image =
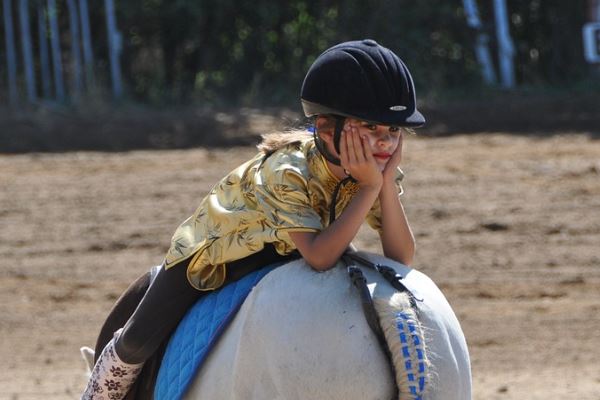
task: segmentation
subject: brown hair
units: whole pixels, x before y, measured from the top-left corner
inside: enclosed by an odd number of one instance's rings
[[[268,156],[280,149],[284,147],[292,144],[296,145],[311,138],[313,134],[306,129],[298,128],[294,128],[292,129],[287,129],[282,132],[275,132],[261,135],[262,139],[261,143],[257,145],[258,150]],[[335,117],[330,115],[319,115],[314,121],[314,125],[317,132],[322,131],[333,131],[335,128]],[[407,127],[400,127],[404,132],[415,135],[415,131],[411,128]]]
[[[262,142],[256,147],[267,156],[284,147],[293,144],[299,144],[304,141],[311,139],[313,134],[306,128],[311,125],[319,131],[333,130],[335,126],[335,120],[333,116],[325,115],[320,115],[313,119],[310,124],[299,128],[291,128],[287,129],[282,132],[276,132],[262,135]]]
[[[300,129],[292,129],[281,132],[277,132],[261,135],[262,139],[261,143],[257,145],[258,150],[265,154],[267,156],[284,147],[292,144],[297,145],[304,141],[312,138],[312,133],[306,130]]]

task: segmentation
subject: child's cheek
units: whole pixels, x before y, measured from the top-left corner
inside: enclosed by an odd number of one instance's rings
[[[366,143],[367,143],[369,148],[374,151],[376,148],[377,139],[373,137],[373,135],[367,134],[363,135],[366,137]]]

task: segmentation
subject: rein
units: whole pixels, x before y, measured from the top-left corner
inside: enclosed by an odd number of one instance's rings
[[[348,251],[341,256],[341,258],[347,268],[348,274],[353,285],[357,288],[360,298],[364,316],[370,328],[375,335],[388,360],[394,376],[397,377],[396,368],[391,351],[380,324],[378,314],[375,308],[371,294],[367,286],[367,280],[362,271],[357,265],[362,265],[371,269],[377,272],[395,289],[399,292],[403,292],[407,293],[411,307],[416,313],[418,310],[417,302],[421,302],[424,300],[418,297],[402,283],[403,276],[397,274],[394,269],[388,266],[372,262],[354,252]],[[398,398],[400,389],[397,381],[394,398]]]

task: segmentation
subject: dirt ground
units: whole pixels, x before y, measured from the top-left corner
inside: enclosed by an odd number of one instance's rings
[[[444,291],[462,323],[471,351],[475,399],[600,399],[600,141],[587,134],[518,135],[485,133],[438,138],[409,137],[403,167],[406,173],[404,203],[418,242],[416,267],[432,277]],[[254,153],[252,146],[217,150],[201,149],[104,153],[94,152],[0,155],[0,361],[0,399],[77,399],[85,384],[84,365],[79,355],[79,346],[93,344],[102,320],[117,297],[130,281],[161,260],[175,226],[192,212],[200,199],[217,179]],[[365,228],[356,242],[359,248],[380,251],[375,236]]]

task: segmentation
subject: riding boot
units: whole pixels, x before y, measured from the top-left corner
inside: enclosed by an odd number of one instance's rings
[[[117,354],[115,350],[115,343],[118,332],[114,338],[109,341],[99,357],[93,369],[87,386],[80,400],[120,400],[124,398],[140,373],[142,369],[143,363],[137,364],[129,364],[122,361]]]

